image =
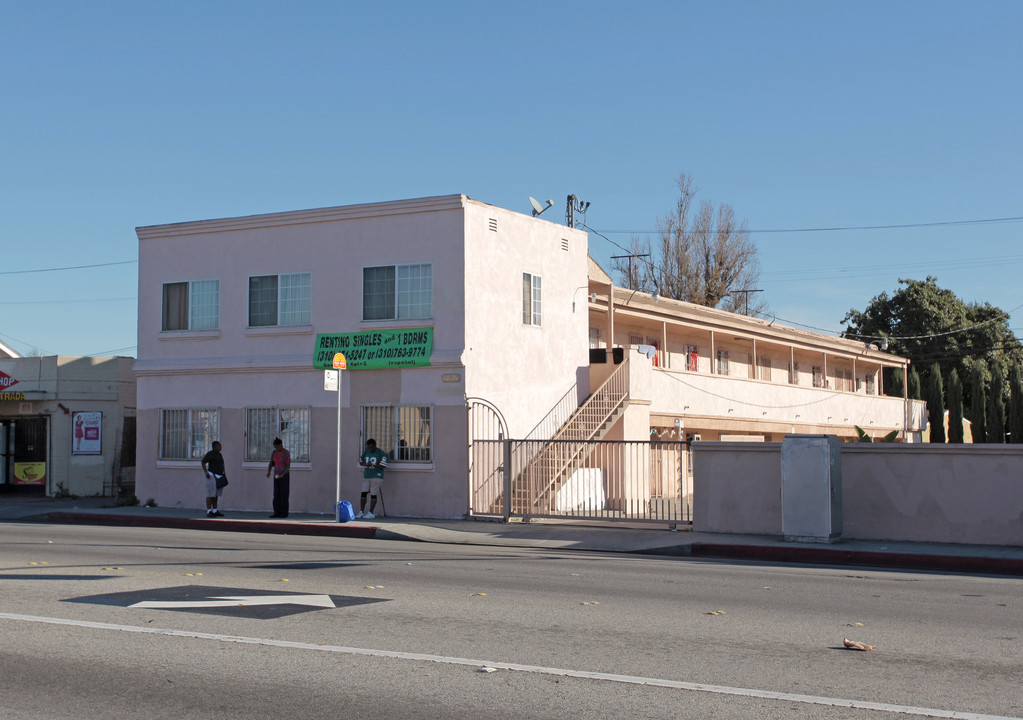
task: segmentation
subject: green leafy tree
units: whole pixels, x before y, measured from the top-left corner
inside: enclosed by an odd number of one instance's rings
[[[970,409],[968,418],[971,423],[972,438],[974,443],[986,443],[986,396],[984,384],[984,369],[981,363],[972,370],[971,381],[971,391]]]
[[[987,405],[986,430],[987,443],[1005,443],[1005,406],[1003,394],[1003,383],[1001,374],[993,373]]]
[[[1009,409],[1007,422],[1008,438],[1009,443],[1023,443],[1023,371],[1019,364],[1012,364],[1009,375]]]
[[[957,372],[954,368],[949,373],[947,397],[949,423],[948,442],[960,444],[964,442],[963,417],[963,387]]]
[[[1008,326],[1009,315],[987,303],[965,303],[951,291],[938,286],[936,278],[929,276],[924,281],[899,279],[900,288],[890,295],[886,292],[874,297],[864,311],[850,310],[843,321],[845,337],[870,342],[882,338],[889,339],[889,350],[918,364],[939,363],[945,376],[954,367],[961,378],[972,377],[974,367],[983,366],[986,377],[1001,374],[1004,381],[1011,365],[1023,362],[1023,347]],[[964,390],[964,401],[969,405],[972,395],[972,385]],[[885,369],[886,388],[894,369]]]
[[[931,443],[945,443],[944,420],[944,409],[943,386],[940,369],[937,364],[933,364],[928,374],[927,395],[927,403],[929,430],[929,439]]]

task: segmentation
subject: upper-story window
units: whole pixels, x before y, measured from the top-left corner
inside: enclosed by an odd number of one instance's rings
[[[685,345],[686,365],[686,371],[697,372],[699,363],[699,353],[697,345]]]
[[[540,327],[542,323],[542,285],[540,276],[529,273],[523,273],[522,300],[523,324]]]
[[[717,352],[717,374],[722,375],[729,375],[730,371],[729,364],[729,351],[719,349]]]
[[[219,280],[205,280],[201,281],[167,283],[163,285],[162,331],[184,330],[210,330],[219,328]]]
[[[249,277],[249,327],[311,325],[311,273],[293,273],[289,274],[257,276]]]
[[[432,264],[419,264],[366,267],[363,271],[363,320],[381,320],[428,319],[432,317]]]

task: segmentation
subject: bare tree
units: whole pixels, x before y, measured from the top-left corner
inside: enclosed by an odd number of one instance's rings
[[[756,284],[759,279],[759,259],[745,222],[739,222],[731,205],[723,204],[716,207],[705,200],[695,207],[695,196],[698,190],[690,176],[682,172],[676,182],[679,192],[675,205],[670,212],[658,221],[658,238],[653,242],[634,237],[631,244],[633,257],[618,258],[613,265],[625,287],[658,291],[661,296],[752,315],[764,314],[766,303],[755,299]],[[635,257],[646,253],[651,257],[639,259]]]

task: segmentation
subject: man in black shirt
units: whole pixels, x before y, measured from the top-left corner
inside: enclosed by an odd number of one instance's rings
[[[218,509],[218,498],[223,494],[223,487],[226,483],[225,463],[221,451],[222,444],[218,441],[213,441],[211,450],[203,456],[201,463],[206,479],[206,499],[207,517],[225,517]]]

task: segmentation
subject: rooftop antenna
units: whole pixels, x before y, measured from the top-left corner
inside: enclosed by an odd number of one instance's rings
[[[540,202],[531,196],[529,196],[529,201],[532,207],[532,216],[536,217],[540,215],[548,209],[553,206],[553,201],[550,199],[546,200],[546,206],[542,206]]]
[[[567,197],[566,220],[567,227],[575,227],[575,213],[580,212],[584,215],[591,203],[581,201],[576,194],[572,194]]]

